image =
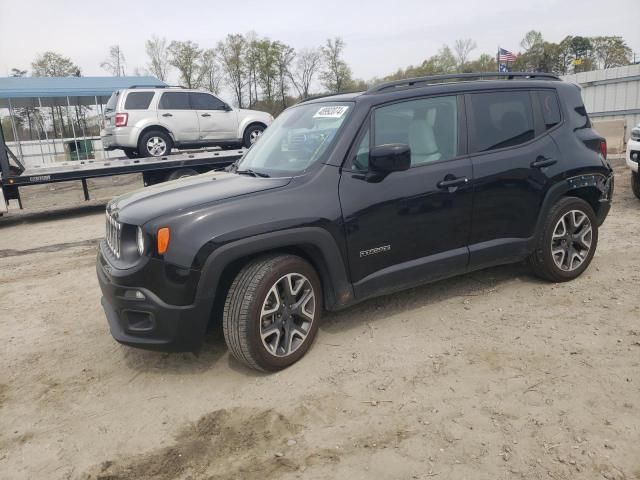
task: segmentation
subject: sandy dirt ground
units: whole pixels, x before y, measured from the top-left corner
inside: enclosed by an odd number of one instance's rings
[[[94,268],[97,241],[103,232],[104,199],[139,184],[139,178],[106,179],[95,183],[97,200],[83,205],[78,185],[58,185],[25,192],[26,210],[0,218],[0,473],[2,479],[371,479],[640,479],[640,202],[630,193],[628,169],[618,168],[614,206],[602,230],[596,257],[584,276],[568,284],[549,284],[533,278],[522,264],[490,269],[367,302],[345,311],[324,316],[315,345],[303,360],[285,371],[265,376],[248,369],[231,358],[220,335],[209,335],[201,355],[152,353],[121,346],[111,339],[102,308]]]

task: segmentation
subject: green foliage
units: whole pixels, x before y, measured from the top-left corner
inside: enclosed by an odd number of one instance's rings
[[[81,75],[80,68],[75,64],[69,58],[52,51],[48,51],[38,55],[32,64],[32,75],[35,77],[56,77],[79,76]]]
[[[196,42],[189,41],[172,41],[169,45],[167,50],[169,54],[169,63],[179,71],[181,84],[185,87],[190,88],[197,88],[200,75],[200,62],[202,58],[203,52]]]
[[[340,93],[350,90],[352,86],[352,74],[350,68],[343,58],[345,44],[343,39],[339,37],[331,39],[327,39],[326,44],[322,47],[322,51],[324,59],[324,69],[321,74],[320,78],[325,88],[332,93]]]

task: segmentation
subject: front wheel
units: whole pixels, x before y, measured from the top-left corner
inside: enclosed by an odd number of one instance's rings
[[[261,125],[255,124],[249,126],[245,131],[243,139],[243,144],[245,148],[251,147],[259,138],[263,134],[265,127]]]
[[[542,232],[539,234],[536,248],[529,258],[528,262],[533,272],[538,276],[544,279],[555,282],[562,282],[571,280],[577,277],[585,271],[594,256],[598,240],[598,225],[596,216],[591,206],[584,200],[574,197],[566,197],[559,200],[552,208],[544,223]]]
[[[635,196],[639,199],[640,199],[640,173],[634,172],[632,170],[631,175],[631,182],[632,190]]]
[[[228,292],[223,313],[223,329],[226,342],[231,352],[238,360],[255,369],[266,371],[275,371],[288,367],[300,359],[310,347],[317,332],[321,312],[322,294],[320,281],[313,267],[300,257],[289,255],[272,255],[255,259],[244,267],[235,278]]]

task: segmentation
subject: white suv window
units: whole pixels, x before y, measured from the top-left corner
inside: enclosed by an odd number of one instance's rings
[[[198,110],[225,110],[225,103],[220,100],[214,96],[206,93],[190,93],[191,101],[191,105],[193,109]]]
[[[160,100],[158,108],[162,110],[187,110],[191,109],[189,98],[189,93],[185,92],[164,92]]]

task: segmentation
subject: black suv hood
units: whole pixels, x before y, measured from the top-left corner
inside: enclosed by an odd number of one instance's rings
[[[115,198],[107,206],[107,210],[113,214],[122,223],[141,225],[164,214],[182,212],[201,205],[242,195],[268,190],[285,186],[290,182],[292,178],[260,178],[223,172],[212,172],[204,174],[163,183],[137,190]]]

